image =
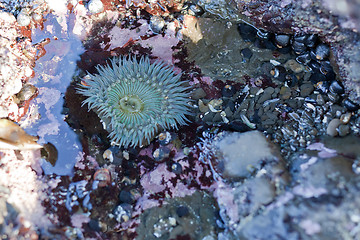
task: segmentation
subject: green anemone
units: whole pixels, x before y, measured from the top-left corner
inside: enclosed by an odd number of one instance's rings
[[[149,57],[142,57],[139,62],[134,57],[130,58],[120,57],[111,60],[110,65],[96,67],[98,74],[89,74],[89,78],[86,82],[86,86],[81,86],[78,90],[79,93],[87,97],[82,104],[88,104],[88,108],[94,110],[106,125],[106,129],[109,133],[109,137],[114,144],[127,147],[130,146],[142,146],[148,144],[158,131],[162,129],[178,128],[178,125],[184,125],[187,121],[186,115],[190,115],[188,88],[183,81],[180,81],[180,74],[175,75],[172,68],[161,62],[150,63]]]

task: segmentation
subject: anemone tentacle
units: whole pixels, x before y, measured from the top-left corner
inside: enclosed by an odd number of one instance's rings
[[[162,128],[164,129],[173,128],[178,129],[178,125],[185,125],[189,121],[186,116],[191,114],[189,103],[189,91],[190,87],[185,85],[184,81],[180,81],[180,74],[176,75],[174,72],[174,68],[166,65],[162,62],[158,61],[151,63],[149,57],[142,57],[138,62],[134,56],[129,58],[124,57],[116,58],[110,60],[110,64],[96,67],[98,74],[89,74],[89,79],[86,80],[86,85],[78,88],[77,92],[88,98],[83,101],[82,105],[87,105],[89,110],[94,110],[106,125],[106,129],[109,133],[108,137],[114,144],[127,147],[130,146],[141,146],[149,143],[157,132]]]

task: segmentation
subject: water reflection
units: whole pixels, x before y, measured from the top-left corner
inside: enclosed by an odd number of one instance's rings
[[[36,61],[35,72],[35,76],[31,81],[39,90],[39,95],[34,101],[42,118],[31,125],[31,128],[25,129],[31,134],[38,135],[40,138],[38,142],[42,144],[50,142],[58,149],[58,159],[54,167],[49,162],[43,161],[42,166],[46,174],[54,173],[60,175],[69,175],[76,161],[76,157],[82,152],[81,145],[77,135],[68,125],[64,120],[65,116],[62,112],[63,108],[65,92],[71,81],[76,69],[76,62],[80,60],[80,56],[84,51],[81,41],[76,35],[72,33],[71,24],[67,24],[67,28],[64,29],[63,23],[59,24],[58,17],[49,13],[44,24],[44,30],[35,29],[32,35],[34,44],[50,37],[50,43],[45,46],[46,54]],[[65,19],[73,19],[72,13]]]

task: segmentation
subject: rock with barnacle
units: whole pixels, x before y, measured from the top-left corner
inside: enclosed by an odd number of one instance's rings
[[[110,64],[106,66],[97,66],[98,74],[90,75],[85,85],[79,88],[78,92],[88,98],[82,104],[88,104],[88,108],[94,110],[102,120],[109,134],[108,136],[113,144],[126,147],[131,146],[143,146],[148,144],[161,129],[177,128],[177,126],[186,124],[187,119],[186,115],[190,114],[190,110],[188,102],[190,94],[184,82],[180,80],[180,75],[175,75],[172,68],[160,62],[151,63],[148,57],[142,57],[139,62],[135,57],[119,57],[111,60]]]

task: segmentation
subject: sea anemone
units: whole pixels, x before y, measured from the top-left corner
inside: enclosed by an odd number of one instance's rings
[[[175,75],[172,68],[159,61],[151,64],[148,57],[143,57],[138,61],[133,57],[122,57],[112,59],[110,65],[96,67],[98,74],[89,74],[85,84],[78,89],[78,92],[88,98],[82,102],[88,105],[89,110],[94,110],[103,122],[113,144],[126,147],[131,146],[142,146],[148,144],[160,130],[172,128],[178,129],[178,125],[184,125],[188,121],[185,115],[190,115],[189,100],[189,93],[184,81],[180,81],[180,74]]]

